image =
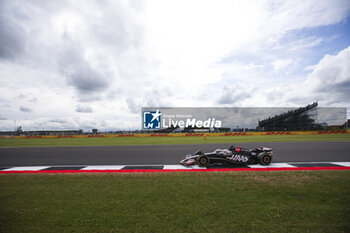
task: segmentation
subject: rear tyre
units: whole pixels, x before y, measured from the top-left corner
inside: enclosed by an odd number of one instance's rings
[[[264,153],[258,156],[259,162],[261,165],[265,165],[265,166],[270,164],[272,160],[272,156],[267,153]]]
[[[204,155],[200,155],[202,156],[199,156],[197,160],[197,164],[201,167],[206,167],[208,166],[210,161],[208,157]]]

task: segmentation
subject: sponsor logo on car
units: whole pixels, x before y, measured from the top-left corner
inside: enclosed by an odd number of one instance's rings
[[[248,161],[248,157],[247,156],[239,155],[231,155],[233,156],[226,158],[231,160],[234,161],[242,162],[246,162]]]
[[[194,164],[195,160],[194,159],[190,159],[184,163],[188,164],[186,165],[190,165]]]

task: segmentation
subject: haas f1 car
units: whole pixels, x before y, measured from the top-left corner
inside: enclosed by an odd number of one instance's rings
[[[228,149],[217,149],[213,152],[203,153],[202,151],[198,151],[194,154],[190,154],[186,155],[185,159],[181,160],[180,163],[184,165],[189,166],[197,164],[201,167],[207,167],[212,164],[215,165],[221,165],[225,163],[236,165],[244,165],[255,164],[268,165],[272,162],[273,149],[264,147],[259,147],[255,149],[249,149],[249,150],[239,147],[232,146]]]

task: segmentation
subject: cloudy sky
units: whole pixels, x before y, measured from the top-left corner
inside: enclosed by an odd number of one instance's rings
[[[322,0],[238,1],[229,0],[201,1],[130,0],[80,1],[0,0],[0,130],[11,130],[20,124],[24,130],[47,129],[83,129],[88,131],[94,128],[105,130],[140,128],[140,108],[149,106],[170,107],[293,107],[304,106],[317,100],[322,107],[350,107],[350,0]]]

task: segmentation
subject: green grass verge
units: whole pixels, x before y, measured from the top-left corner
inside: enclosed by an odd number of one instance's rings
[[[86,174],[22,174],[0,175],[0,232],[116,232],[350,232],[350,171],[286,171],[260,172],[220,172],[190,173]]]
[[[246,136],[207,136],[205,141],[202,137],[135,137],[131,138],[125,137],[103,138],[62,138],[44,139],[46,138],[38,139],[34,138],[16,139],[12,139],[0,138],[0,147],[28,147],[51,146],[95,146],[118,145],[149,145],[172,144],[193,144],[216,143],[234,143],[257,142],[285,142],[308,141],[350,141],[350,134],[337,135],[278,135]]]

